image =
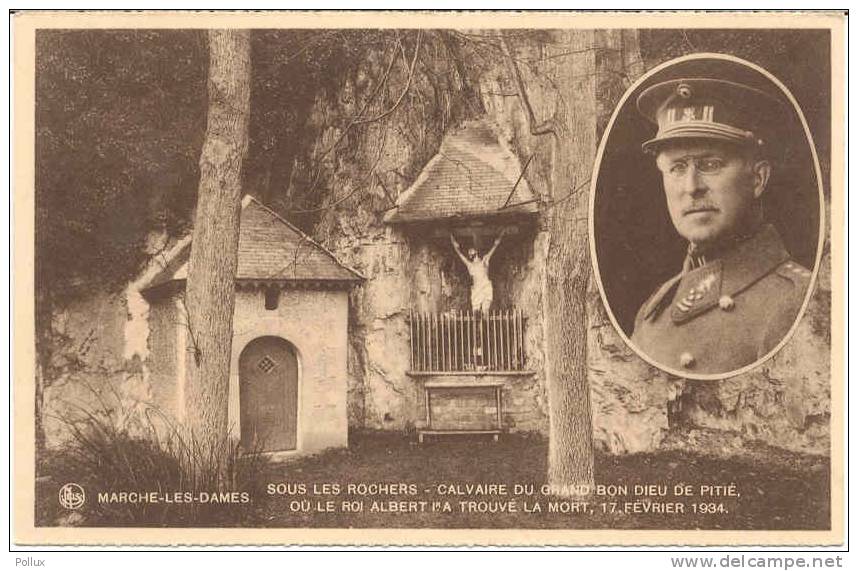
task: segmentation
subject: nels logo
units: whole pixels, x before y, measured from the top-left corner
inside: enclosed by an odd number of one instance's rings
[[[60,505],[65,508],[71,510],[76,510],[83,506],[85,502],[85,493],[83,488],[79,485],[75,483],[67,483],[60,488],[58,496]]]

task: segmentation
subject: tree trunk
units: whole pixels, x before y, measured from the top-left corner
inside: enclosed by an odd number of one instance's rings
[[[623,90],[614,88],[618,80],[624,85],[625,66],[636,61],[633,56],[637,51],[637,38],[618,30],[597,31],[563,30],[552,33],[556,37],[550,49],[569,55],[560,58],[552,79],[558,91],[552,125],[554,131],[550,179],[552,206],[548,214],[550,240],[546,271],[545,310],[546,328],[546,378],[548,394],[550,433],[548,483],[562,495],[572,495],[578,486],[591,486],[594,482],[594,456],[587,355],[588,332],[587,297],[591,268],[589,255],[588,214],[589,184],[605,116],[611,113]]]
[[[50,289],[45,285],[46,281],[39,271],[43,269],[43,264],[36,263],[36,271],[34,304],[35,314],[35,396],[34,407],[36,475],[40,475],[45,457],[46,443],[45,424],[45,405],[44,398],[46,390],[54,379],[51,368],[54,346],[53,316],[55,308]]]
[[[200,159],[200,180],[185,299],[188,323],[188,344],[186,374],[186,422],[201,458],[222,458],[216,452],[222,450],[228,435],[228,397],[241,197],[241,167],[248,145],[248,129],[251,69],[249,31],[212,29],[209,33],[208,119],[205,140]]]

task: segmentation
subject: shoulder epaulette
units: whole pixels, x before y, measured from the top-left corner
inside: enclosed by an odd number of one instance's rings
[[[775,272],[779,275],[797,283],[809,281],[812,275],[811,271],[805,268],[799,264],[791,260],[785,262],[776,268]]]

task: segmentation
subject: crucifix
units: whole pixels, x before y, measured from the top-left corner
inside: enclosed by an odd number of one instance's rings
[[[491,259],[506,232],[503,228],[496,238],[491,248],[485,255],[481,256],[475,247],[468,248],[467,255],[463,253],[460,245],[452,233],[450,235],[451,242],[456,253],[465,266],[471,278],[471,309],[477,311],[488,312],[493,301],[493,286],[489,277],[489,267]]]

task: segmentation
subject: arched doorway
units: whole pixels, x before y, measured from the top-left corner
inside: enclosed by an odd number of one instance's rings
[[[241,442],[244,449],[251,452],[294,450],[297,443],[298,367],[296,352],[290,343],[279,337],[267,336],[255,339],[246,345],[239,358],[239,386]]]

